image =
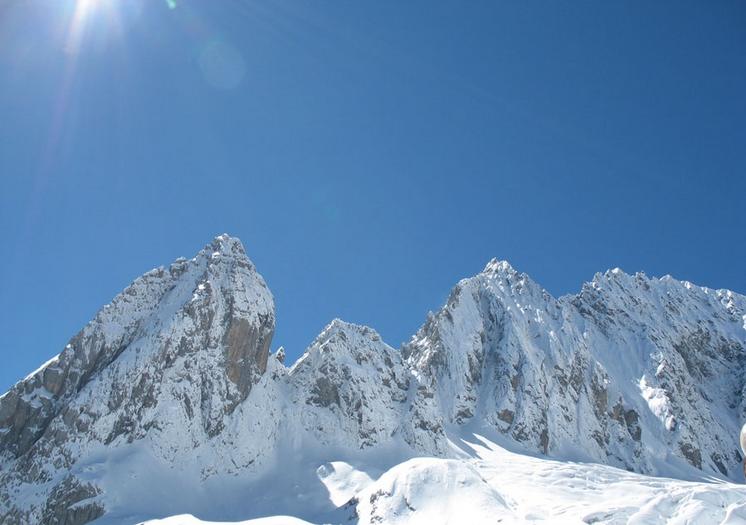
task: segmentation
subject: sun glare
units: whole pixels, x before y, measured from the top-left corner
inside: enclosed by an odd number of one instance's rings
[[[69,53],[77,53],[86,23],[98,0],[76,0],[75,6],[68,32],[68,38],[66,48]]]
[[[91,8],[96,2],[96,0],[77,0],[77,7],[82,10],[87,10]]]
[[[99,3],[100,5],[100,0],[76,0],[75,6],[74,17],[76,19],[84,19],[88,17],[96,8]]]

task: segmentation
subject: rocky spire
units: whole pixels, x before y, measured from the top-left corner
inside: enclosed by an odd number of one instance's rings
[[[248,395],[265,370],[275,323],[273,297],[237,239],[221,234],[190,260],[179,258],[167,268],[160,267],[143,274],[97,313],[94,319],[69,342],[60,354],[16,385],[0,399],[0,449],[5,460],[17,460],[19,468],[2,474],[2,489],[41,478],[59,485],[57,501],[66,501],[63,493],[78,494],[81,486],[75,480],[56,478],[76,461],[83,448],[100,443],[131,442],[148,438],[165,455],[179,454],[179,448],[161,447],[167,434],[191,434],[198,440],[220,434],[233,411]],[[19,516],[21,522],[38,521],[38,516]],[[0,521],[13,523],[0,509]]]

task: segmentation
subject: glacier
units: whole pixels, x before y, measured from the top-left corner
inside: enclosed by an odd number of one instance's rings
[[[283,349],[270,353],[276,320],[272,294],[238,239],[221,234],[196,255],[147,272],[106,305],[61,352],[0,397],[0,522],[9,524],[160,523],[164,525],[217,522],[274,523],[532,523],[746,523],[746,498],[739,431],[746,417],[746,297],[727,290],[713,290],[666,276],[659,279],[616,269],[597,274],[576,294],[556,298],[505,261],[491,260],[480,274],[458,282],[445,302],[400,349],[391,348],[374,329],[333,319],[294,364],[285,366]]]

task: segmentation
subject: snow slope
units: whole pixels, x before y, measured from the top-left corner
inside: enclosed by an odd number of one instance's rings
[[[596,275],[577,295],[555,298],[506,262],[492,260],[481,273],[457,284],[443,308],[429,315],[424,325],[400,351],[392,348],[371,328],[333,320],[294,365],[285,367],[283,350],[269,354],[275,319],[272,295],[238,240],[222,234],[192,258],[144,274],[112,301],[58,355],[0,397],[0,523],[58,523],[66,525],[132,523],[186,513],[216,521],[237,521],[266,516],[292,516],[312,523],[458,521],[467,507],[475,523],[499,515],[508,523],[561,517],[568,522],[614,520],[601,513],[612,508],[614,519],[654,523],[691,515],[704,522],[708,512],[740,516],[744,491],[728,482],[744,480],[737,434],[746,417],[746,298],[726,290],[711,290],[667,277],[656,279],[615,270]],[[549,496],[538,502],[527,495],[533,483]],[[678,481],[639,476],[613,467]],[[635,497],[622,509],[627,491]]]
[[[352,521],[364,525],[379,523],[394,524],[514,524],[545,523],[568,524],[685,524],[692,523],[733,525],[746,523],[746,487],[726,482],[692,482],[644,476],[604,465],[554,461],[509,452],[483,436],[473,435],[459,443],[466,453],[461,459],[415,458],[394,466],[376,480],[370,480],[355,495],[347,506]],[[167,519],[148,521],[147,525],[194,525],[206,523],[191,516],[175,516]],[[288,517],[279,516],[239,522],[246,525],[310,523]],[[352,480],[361,473],[352,468],[339,475]],[[342,518],[336,523],[348,522]]]
[[[309,522],[295,518],[286,516],[272,516],[274,517],[260,518],[252,520],[247,520],[239,522],[232,522],[236,525],[310,525]],[[180,515],[157,520],[151,520],[146,523],[152,525],[219,525],[218,522],[209,522],[200,520],[188,514],[186,515]]]

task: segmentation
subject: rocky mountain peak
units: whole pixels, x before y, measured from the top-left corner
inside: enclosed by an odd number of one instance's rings
[[[366,326],[354,324],[335,319],[321,333],[292,367],[289,375],[295,394],[293,406],[300,409],[298,417],[318,440],[326,443],[341,442],[359,448],[368,447],[384,441],[397,431],[401,423],[402,403],[406,400],[409,387],[409,375],[403,364],[400,353],[385,343],[376,331]],[[338,428],[340,432],[327,432],[328,428]],[[301,407],[315,407],[313,411],[305,410]]]
[[[506,260],[501,260],[497,258],[492,258],[485,266],[482,273],[489,274],[504,274],[513,275],[517,273],[510,263]]]
[[[212,241],[209,246],[213,251],[221,254],[244,258],[247,258],[246,252],[240,239],[233,237],[226,233],[224,233],[215,237]],[[207,250],[208,246],[204,249]]]
[[[744,378],[746,358],[746,334],[743,330],[744,297],[724,290],[717,292],[671,279],[653,279],[642,273],[631,275],[616,269],[599,274],[576,295],[557,300],[528,277],[493,261],[486,272],[460,282],[452,291],[445,305],[429,318],[403,350],[406,361],[429,388],[441,414],[451,423],[487,422],[522,445],[545,454],[580,446],[588,457],[638,471],[657,473],[671,469],[659,459],[667,452],[700,470],[732,476],[740,470],[740,455],[734,442],[744,414]]]
[[[257,273],[238,239],[222,234],[190,260],[179,258],[167,268],[161,267],[145,273],[101,309],[87,326],[71,339],[61,353],[12,388],[0,401],[0,457],[17,465],[3,468],[3,490],[41,479],[73,495],[80,492],[80,485],[61,476],[85,451],[99,443],[109,445],[147,440],[157,456],[167,458],[186,451],[167,436],[189,436],[196,441],[222,433],[236,407],[244,400],[265,370],[275,322],[273,298],[261,276]],[[31,518],[23,510],[14,509],[19,522],[45,521]]]

